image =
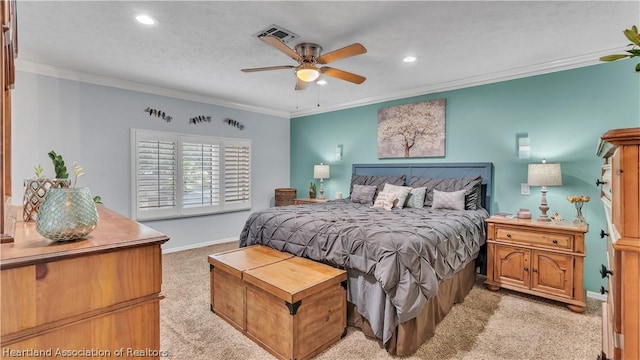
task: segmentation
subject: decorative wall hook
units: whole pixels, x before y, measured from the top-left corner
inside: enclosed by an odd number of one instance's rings
[[[144,112],[149,113],[149,116],[154,116],[158,118],[161,118],[167,122],[171,121],[173,117],[166,114],[164,111],[147,107],[144,111]]]
[[[206,122],[211,122],[211,116],[200,115],[202,116],[191,117],[189,120],[189,124],[194,124]]]
[[[223,122],[229,125],[237,128],[241,130],[245,129],[244,128],[244,125],[237,121],[229,118],[227,118],[223,120]]]

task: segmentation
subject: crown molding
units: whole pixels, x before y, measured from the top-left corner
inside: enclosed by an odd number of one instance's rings
[[[310,110],[303,110],[291,112],[290,118],[293,118],[324,113],[369,105],[395,100],[429,94],[460,89],[517,79],[589,66],[603,63],[597,59],[602,56],[621,51],[621,48],[613,48],[606,50],[584,54],[579,56],[527,66],[513,68],[509,70],[485,74],[477,76],[464,78],[452,81],[439,83],[428,86],[405,91],[388,94],[384,96],[365,98],[356,101]]]
[[[286,118],[290,118],[290,112],[243,104],[209,96],[135,82],[114,78],[92,74],[24,60],[16,59],[16,70],[31,73],[58,78],[123,89],[192,101],[242,110]]]
[[[16,70],[59,78],[147,93],[214,105],[259,113],[286,118],[293,118],[330,112],[423,95],[466,88],[567,70],[599,64],[599,57],[624,50],[618,47],[568,58],[526,66],[512,68],[508,70],[459,79],[452,81],[439,83],[410,90],[386,94],[382,96],[365,98],[350,102],[306,110],[294,111],[290,112],[244,104],[204,95],[155,86],[146,84],[81,72],[18,59],[16,61]]]

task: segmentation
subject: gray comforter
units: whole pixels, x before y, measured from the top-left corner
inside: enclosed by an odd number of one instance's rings
[[[283,251],[351,270],[358,274],[372,275],[384,292],[385,303],[390,303],[394,309],[376,309],[366,301],[372,291],[364,280],[350,280],[349,285],[359,287],[349,291],[350,299],[371,323],[377,335],[386,343],[397,325],[417,316],[428,299],[436,294],[439,281],[449,278],[477,256],[481,245],[485,243],[486,235],[484,220],[489,215],[484,209],[460,211],[407,208],[388,211],[350,202],[346,199],[311,205],[276,207],[251,214],[240,235],[240,246],[262,244]]]

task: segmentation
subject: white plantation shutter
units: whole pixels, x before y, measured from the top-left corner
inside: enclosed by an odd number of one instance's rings
[[[168,136],[161,134],[136,134],[135,139],[136,166],[133,172],[135,178],[135,187],[136,207],[135,212],[139,219],[172,216],[178,214],[176,197],[177,187],[177,146],[175,136]]]
[[[247,140],[183,135],[160,132],[132,129],[132,212],[135,218],[141,220],[168,218],[250,209],[251,203],[251,141]]]
[[[250,141],[239,141],[225,140],[224,145],[224,205],[226,209],[234,209],[250,206],[250,146]]]
[[[220,178],[221,174],[220,157],[220,140],[207,138],[181,137],[181,144],[182,174],[182,202],[184,214],[206,213],[220,209]]]

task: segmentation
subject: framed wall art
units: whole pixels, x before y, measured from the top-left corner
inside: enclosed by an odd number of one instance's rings
[[[378,109],[378,158],[408,158],[431,157],[445,157],[445,98],[428,101],[401,105]]]

